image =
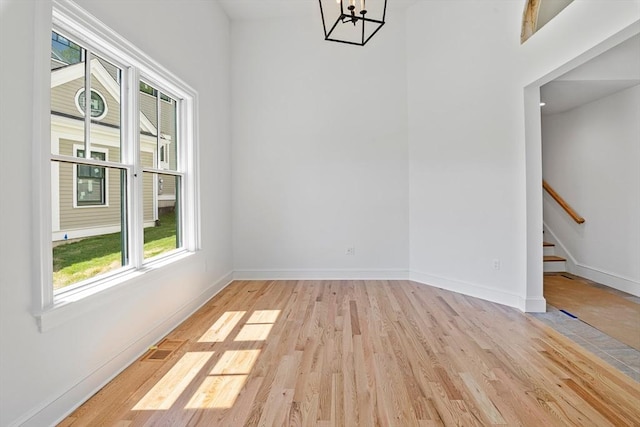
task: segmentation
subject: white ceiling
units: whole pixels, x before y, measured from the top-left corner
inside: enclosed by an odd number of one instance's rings
[[[318,0],[218,0],[221,5],[231,20],[252,20],[276,18],[296,17],[315,14],[319,16],[320,12]],[[388,0],[387,6],[388,10],[400,10],[405,8],[419,0]]]
[[[564,112],[607,96],[630,87],[640,84],[640,35],[637,35],[582,65],[550,82],[541,87],[541,100],[547,104],[541,110],[543,115],[549,115]]]
[[[599,81],[552,81],[541,88],[541,98],[546,104],[541,110],[543,115],[548,115],[561,113],[597,100],[612,94],[636,85],[640,83],[638,80],[603,80]]]
[[[307,15],[314,12],[319,11],[319,6],[316,0],[218,0],[221,5],[231,20],[250,20],[289,17]]]

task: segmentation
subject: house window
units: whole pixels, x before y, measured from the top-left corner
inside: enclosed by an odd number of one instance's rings
[[[102,94],[92,88],[91,93],[91,98],[90,113],[91,117],[97,120],[103,119],[107,113],[107,105],[105,99]],[[86,109],[86,103],[85,90],[81,88],[77,93],[75,97],[76,106],[79,112],[84,116]]]
[[[36,59],[41,65],[50,64],[50,82],[41,89],[50,91],[49,117],[42,119],[41,134],[50,133],[50,139],[38,138],[39,159],[50,167],[51,173],[42,174],[39,180],[43,200],[51,200],[49,211],[41,205],[43,221],[38,222],[44,248],[52,248],[41,253],[42,291],[37,293],[39,319],[72,301],[79,301],[104,289],[155,268],[159,268],[198,249],[198,219],[195,120],[196,92],[178,78],[69,0],[59,0],[53,3],[53,24],[48,55]],[[88,103],[85,94],[92,94]]]
[[[77,206],[93,206],[106,204],[106,179],[105,168],[87,165],[77,165],[76,192],[76,202]],[[102,152],[91,151],[91,159],[106,161],[106,153]],[[79,149],[76,152],[77,157],[84,158],[84,150]]]

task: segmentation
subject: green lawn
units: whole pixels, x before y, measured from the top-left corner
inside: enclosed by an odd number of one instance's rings
[[[80,241],[61,245],[53,248],[53,281],[55,290],[121,267],[121,232],[87,238]],[[144,233],[144,255],[145,259],[153,257],[176,248],[176,227],[175,212],[160,216],[160,226],[145,228]]]

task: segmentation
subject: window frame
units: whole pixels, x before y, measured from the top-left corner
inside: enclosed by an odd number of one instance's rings
[[[186,257],[200,249],[200,206],[199,197],[197,92],[182,80],[104,24],[69,0],[53,0],[50,7],[37,8],[34,54],[35,58],[34,93],[34,135],[32,143],[34,172],[33,210],[34,262],[36,268],[34,273],[32,311],[39,329],[43,332],[101,304],[118,288],[139,283],[135,279],[153,270],[163,268]],[[51,170],[54,162],[68,162],[75,164],[87,164],[124,170],[127,176],[126,189],[130,203],[127,211],[129,265],[110,274],[82,282],[80,287],[73,285],[69,292],[54,293],[52,279],[52,212]],[[122,69],[121,158],[119,162],[77,159],[69,161],[69,157],[51,153],[51,114],[50,110],[51,88],[51,31],[60,32],[85,48]],[[177,171],[157,170],[161,173],[180,176],[182,186],[178,200],[181,218],[180,234],[182,243],[181,247],[164,255],[145,261],[143,253],[143,171],[149,171],[141,165],[140,144],[139,83],[141,79],[155,85],[180,102],[177,119],[180,124],[177,135],[180,140]]]

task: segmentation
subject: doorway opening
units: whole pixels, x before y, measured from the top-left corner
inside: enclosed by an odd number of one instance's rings
[[[553,81],[626,41],[640,34],[640,25],[635,23],[574,58],[531,83],[524,88],[525,115],[526,196],[527,214],[526,228],[527,240],[527,302],[526,311],[535,312],[544,312],[546,308],[543,293],[543,218],[542,159],[542,120],[540,103],[541,99],[541,87]]]

